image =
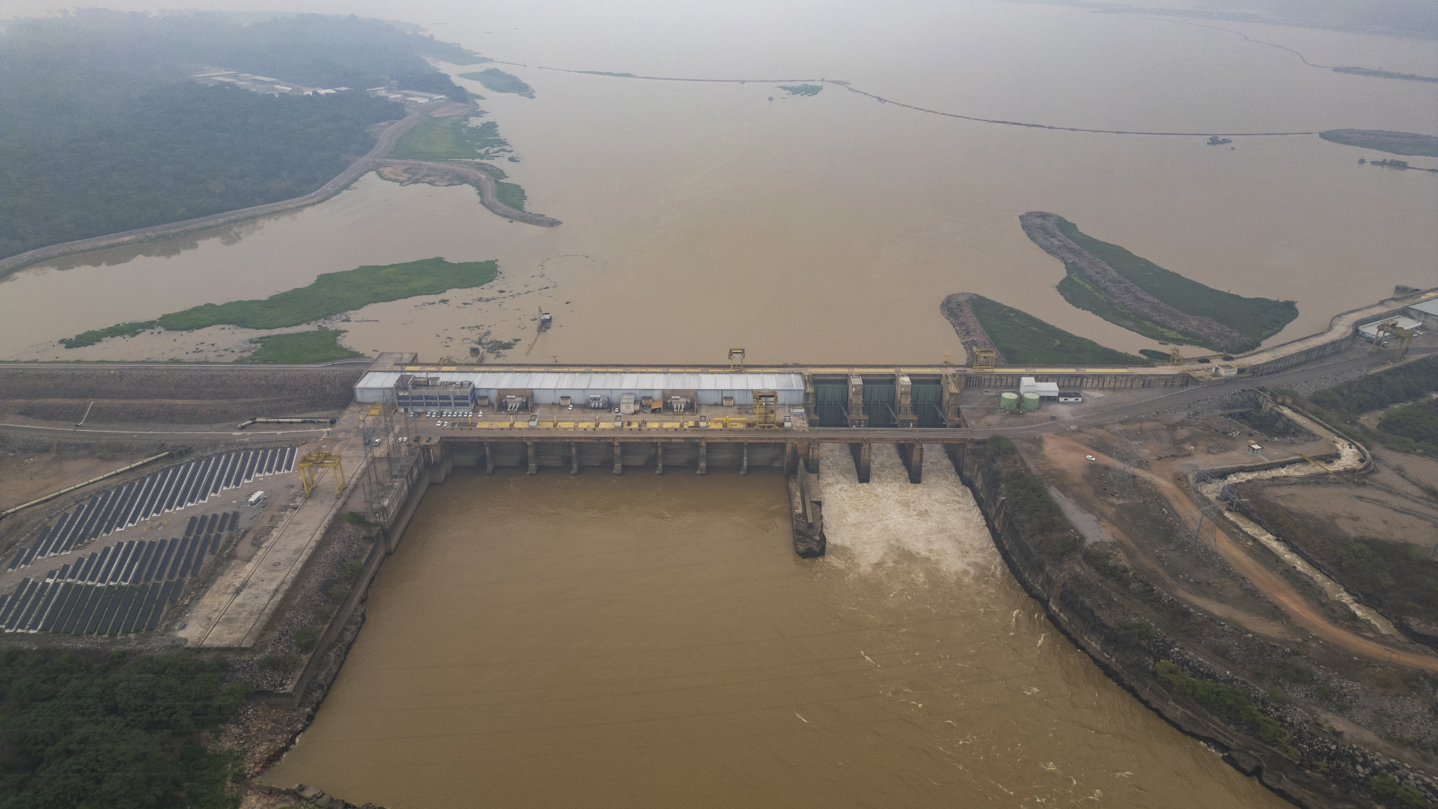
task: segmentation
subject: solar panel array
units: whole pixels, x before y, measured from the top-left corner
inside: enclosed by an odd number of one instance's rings
[[[224,533],[237,527],[239,512],[191,517],[183,538],[152,541],[137,540],[120,543],[89,554],[52,572],[42,581],[24,578],[13,595],[0,596],[0,628],[5,632],[49,632],[89,635],[121,634],[155,629],[165,606],[177,598],[187,578],[201,569],[207,556],[217,555]]]
[[[35,543],[17,554],[6,570],[11,571],[27,566],[36,560],[65,553],[88,542],[161,514],[205,502],[216,493],[237,487],[256,478],[293,471],[296,459],[297,447],[242,450],[208,456],[162,469],[128,483],[99,492],[83,504],[42,529]]]

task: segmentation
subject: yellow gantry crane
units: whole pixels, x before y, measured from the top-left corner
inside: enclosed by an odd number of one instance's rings
[[[971,369],[981,371],[993,371],[996,366],[997,353],[995,349],[989,348],[976,348],[973,353]]]
[[[1390,320],[1377,325],[1375,330],[1374,345],[1370,353],[1378,352],[1383,346],[1384,335],[1393,335],[1398,341],[1397,348],[1391,362],[1396,363],[1401,361],[1405,358],[1411,342],[1416,335],[1415,331],[1404,328],[1398,325],[1397,321]]]
[[[336,497],[339,497],[346,485],[346,480],[340,455],[331,454],[322,449],[305,455],[298,464],[302,477],[302,483],[306,499],[317,487],[317,470],[321,468],[331,468],[335,470]]]

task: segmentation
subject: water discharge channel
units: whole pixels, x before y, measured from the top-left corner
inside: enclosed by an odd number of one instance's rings
[[[405,809],[450,806],[1006,806],[1073,805],[1091,800],[1110,806],[1281,806],[1286,804],[1150,713],[1062,638],[1006,571],[975,504],[941,452],[926,453],[924,484],[913,486],[892,447],[875,450],[871,483],[858,485],[842,445],[824,448],[829,556],[804,562],[791,553],[783,479],[775,472],[647,475],[480,473],[458,470],[433,490],[371,591],[368,621],[312,727],[266,779],[276,784],[313,783],[336,795]]]

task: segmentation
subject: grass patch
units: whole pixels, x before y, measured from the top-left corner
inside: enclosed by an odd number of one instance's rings
[[[145,321],[120,324],[102,329],[88,331],[71,338],[66,338],[59,341],[64,348],[79,348],[89,346],[111,337],[126,337],[135,336],[145,331],[158,327],[158,321]]]
[[[1081,247],[1113,268],[1117,273],[1160,301],[1184,313],[1209,318],[1238,332],[1249,340],[1248,350],[1279,331],[1298,316],[1295,302],[1245,297],[1212,288],[1160,267],[1120,247],[1083,234],[1074,224],[1060,217],[1057,224],[1061,232]],[[1112,304],[1095,288],[1089,285],[1078,268],[1066,264],[1067,276],[1058,286],[1060,293],[1074,306],[1088,310],[1118,325],[1159,340],[1200,344],[1195,338],[1160,326]]]
[[[256,339],[258,348],[240,362],[262,364],[318,364],[366,356],[339,345],[337,340],[344,332],[340,330],[317,330],[267,336]]]
[[[516,76],[496,68],[489,68],[483,71],[461,74],[460,78],[479,82],[487,89],[493,92],[515,94],[528,98],[534,98],[534,89]]]
[[[363,266],[352,270],[320,275],[308,286],[279,293],[266,299],[235,301],[223,304],[206,304],[166,315],[147,323],[132,323],[84,333],[61,343],[71,347],[94,344],[114,328],[126,332],[134,328],[158,326],[171,331],[191,331],[217,325],[231,325],[253,329],[271,329],[291,327],[361,308],[369,304],[442,293],[450,289],[478,287],[494,279],[498,273],[496,261],[452,263],[437,257],[392,265]]]
[[[496,196],[501,203],[517,210],[525,210],[526,194],[523,188],[517,184],[503,181],[496,181]]]
[[[805,96],[807,97],[816,95],[823,89],[823,85],[807,84],[790,86],[779,86],[779,89],[784,90],[790,95]]]
[[[1191,697],[1214,713],[1240,719],[1258,731],[1260,738],[1295,762],[1300,760],[1299,752],[1289,739],[1288,731],[1276,720],[1258,710],[1243,691],[1233,686],[1214,681],[1194,678],[1183,668],[1170,660],[1158,661],[1154,669],[1156,676],[1173,690]]]
[[[970,303],[974,313],[989,336],[1010,363],[1022,365],[1031,364],[1115,365],[1126,366],[1152,364],[1144,358],[1111,349],[1048,324],[1026,313],[980,296],[976,296]]]
[[[1172,354],[1154,349],[1140,349],[1139,354],[1146,358],[1159,362],[1169,362]]]
[[[392,156],[397,159],[422,160],[451,160],[498,159],[511,151],[508,142],[500,136],[496,122],[488,121],[474,125],[474,115],[462,114],[455,116],[428,119],[404,134],[396,145]]]
[[[1381,130],[1365,130],[1346,129],[1324,131],[1319,134],[1320,138],[1331,142],[1402,155],[1438,157],[1438,137],[1420,134]]]
[[[1428,395],[1438,390],[1438,357],[1429,357],[1359,380],[1316,392],[1309,399],[1310,405],[1320,417],[1342,425],[1362,438],[1380,443],[1392,450],[1438,457],[1438,404]],[[1410,403],[1384,414],[1379,421],[1377,430],[1369,430],[1357,420],[1362,414],[1404,402]]]
[[[1431,456],[1438,456],[1438,400],[1430,399],[1411,403],[1394,409],[1385,414],[1378,423],[1379,430],[1412,446],[1408,451]]]

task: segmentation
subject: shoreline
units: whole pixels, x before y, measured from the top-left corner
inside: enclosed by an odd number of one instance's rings
[[[234,224],[247,220],[298,209],[328,200],[374,168],[374,163],[388,155],[400,137],[437,110],[414,110],[382,131],[370,152],[358,159],[338,175],[314,191],[298,197],[191,219],[66,242],[34,249],[0,260],[0,279],[36,263],[69,255],[173,237],[196,231]]]

